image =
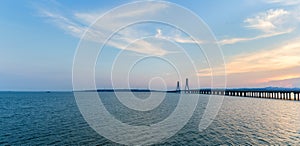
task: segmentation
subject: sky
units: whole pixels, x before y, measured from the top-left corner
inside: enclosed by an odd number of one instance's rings
[[[233,0],[225,1],[195,0],[189,1],[171,0],[171,5],[166,4],[160,4],[149,2],[132,9],[124,7],[118,15],[113,15],[109,12],[134,1],[121,0],[117,1],[65,1],[51,0],[47,1],[19,0],[1,0],[0,8],[0,90],[7,91],[72,90],[72,68],[77,49],[81,42],[90,42],[91,46],[86,48],[87,52],[93,44],[97,45],[105,43],[100,53],[96,54],[97,60],[94,65],[95,71],[94,77],[97,88],[128,88],[175,89],[177,80],[181,81],[181,88],[184,88],[185,78],[189,78],[190,88],[211,87],[212,77],[211,62],[207,61],[206,54],[200,48],[206,46],[207,41],[201,40],[194,40],[180,28],[162,23],[154,22],[137,23],[129,25],[131,20],[147,17],[162,19],[167,13],[176,16],[174,23],[186,22],[191,17],[186,17],[172,6],[173,3],[196,15],[209,29],[214,36],[224,58],[217,58],[225,61],[226,73],[226,87],[230,88],[243,87],[300,87],[300,0]],[[216,65],[215,75],[219,76],[223,71],[218,72],[221,65]],[[112,28],[117,26],[127,26],[113,33]],[[86,78],[85,74],[81,74],[80,80],[84,86]],[[196,25],[191,25],[194,31],[202,28]],[[103,39],[113,34],[109,40]],[[82,66],[80,70],[85,70],[87,66]],[[104,18],[101,24],[99,18]],[[83,62],[89,60],[88,56]],[[199,79],[200,85],[196,83]]]

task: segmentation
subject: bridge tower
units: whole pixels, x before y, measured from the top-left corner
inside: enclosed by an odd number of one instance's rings
[[[189,90],[188,78],[186,78],[185,91],[185,93],[189,93],[190,89]]]
[[[180,91],[180,85],[179,81],[177,81],[177,85],[176,90],[177,93],[180,93],[181,89]]]

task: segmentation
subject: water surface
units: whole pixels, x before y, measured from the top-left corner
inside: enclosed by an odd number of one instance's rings
[[[206,107],[208,100],[208,95],[201,95],[197,108],[189,122],[174,136],[161,142],[157,145],[218,145],[222,144],[229,145],[293,145],[300,145],[300,102],[292,101],[238,97],[225,97],[223,104],[218,115],[211,125],[205,130],[199,133],[198,128],[200,119]],[[73,93],[69,92],[53,92],[49,93],[35,92],[0,92],[0,145],[104,145],[114,145],[116,144],[97,134],[84,120],[77,106]],[[172,113],[178,101],[178,94],[168,93],[165,100],[158,107],[151,111],[141,112],[130,110],[118,102],[117,98],[110,92],[105,93],[100,93],[101,99],[110,113],[114,115],[118,120],[131,125],[149,125],[161,121]],[[146,98],[149,93],[135,93],[141,98]]]

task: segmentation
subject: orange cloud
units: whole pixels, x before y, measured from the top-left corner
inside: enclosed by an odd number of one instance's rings
[[[300,78],[300,56],[299,58],[300,50],[300,38],[292,40],[272,49],[266,49],[248,54],[242,54],[232,57],[227,60],[226,67],[226,72],[230,79],[228,80],[230,85],[230,82],[238,82],[244,81],[255,84],[263,83],[280,80],[284,80],[296,78]],[[199,70],[198,75],[200,77],[211,76],[211,69],[209,68]],[[216,75],[220,74],[221,72],[216,74]],[[233,83],[231,84],[237,84]]]

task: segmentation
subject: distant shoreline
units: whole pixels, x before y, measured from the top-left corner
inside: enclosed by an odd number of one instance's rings
[[[141,89],[136,89],[136,88],[134,89],[105,89],[87,90],[80,90],[76,91],[68,90],[60,90],[62,91],[57,90],[53,90],[35,91],[14,91],[0,91],[0,93],[3,92],[33,92],[42,93],[61,92],[166,92],[171,93],[178,92],[175,90],[169,90],[165,91],[161,90]],[[221,88],[210,88],[192,89],[189,90],[193,90],[230,90],[234,90],[236,91],[241,90],[258,91],[262,90],[265,91],[300,91],[300,88],[292,88],[274,87],[266,87],[264,88],[225,88],[227,89]],[[185,90],[180,90],[183,91]]]

